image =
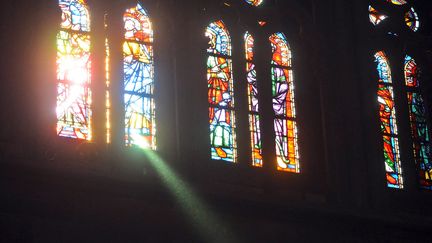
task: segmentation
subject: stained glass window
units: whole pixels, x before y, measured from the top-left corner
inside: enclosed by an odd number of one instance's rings
[[[418,70],[417,65],[414,59],[407,55],[405,58],[405,66],[404,70],[405,76],[405,83],[407,91],[408,102],[413,148],[414,158],[419,171],[420,181],[420,186],[425,189],[432,190],[432,160],[431,141],[429,127],[427,123],[427,116],[426,107],[420,91],[420,85],[418,77]]]
[[[381,129],[381,133],[383,137],[383,150],[386,174],[387,182],[387,187],[403,189],[403,179],[401,166],[396,117],[396,112],[391,72],[388,60],[384,52],[380,51],[375,54],[375,60],[379,77],[378,86],[378,98]]]
[[[370,21],[373,25],[377,25],[381,23],[384,20],[388,18],[389,17],[383,14],[380,14],[376,9],[369,5],[369,15]]]
[[[283,33],[274,33],[269,39],[271,43],[273,55],[271,65],[273,104],[273,108],[275,116],[274,118],[275,140],[276,148],[277,166],[278,170],[298,173],[300,172],[297,125],[296,118],[295,100],[294,93],[294,85],[292,65],[292,58],[291,51],[285,36]]]
[[[263,0],[245,0],[247,3],[255,6],[258,6],[263,3]]]
[[[91,102],[92,104],[90,85],[91,81],[90,36],[90,22],[88,6],[84,0],[59,0],[59,6],[62,12],[62,21],[60,26],[60,30],[57,35],[57,104],[56,108],[57,120],[57,133],[59,136],[90,141],[92,137],[91,122],[92,117]]]
[[[395,5],[403,5],[407,3],[405,0],[386,0],[386,1]]]
[[[258,96],[257,77],[255,65],[254,60],[254,38],[247,31],[244,37],[245,44],[246,58],[246,65],[248,88],[248,94],[249,116],[249,126],[251,137],[252,159],[252,165],[258,167],[262,167],[263,165],[262,151],[261,134],[259,108]]]
[[[206,29],[205,35],[209,38],[209,47],[207,50],[208,55],[207,64],[208,98],[209,106],[210,139],[211,145],[211,158],[217,160],[222,160],[230,162],[236,162],[237,158],[237,152],[235,126],[234,95],[231,52],[231,40],[227,29],[224,23],[220,20],[210,24]]]
[[[126,10],[124,14],[125,41],[123,45],[124,65],[124,93],[125,115],[125,139],[128,146],[135,145],[144,148],[156,150],[156,128],[155,111],[154,88],[154,73],[153,50],[153,33],[152,24],[148,15],[141,5],[139,3],[134,7]]]
[[[408,27],[413,31],[415,32],[419,29],[420,25],[420,21],[419,20],[418,15],[414,9],[414,8],[411,7],[409,11],[405,14],[405,22]]]

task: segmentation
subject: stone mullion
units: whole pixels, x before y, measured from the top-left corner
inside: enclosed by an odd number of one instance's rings
[[[124,144],[125,131],[124,130],[124,103],[123,92],[124,88],[123,79],[123,49],[122,49],[124,38],[123,17],[123,13],[127,7],[120,4],[115,4],[107,11],[106,22],[107,25],[106,30],[106,36],[108,39],[108,43],[110,50],[110,60],[108,65],[110,70],[109,77],[110,81],[111,107],[111,139],[112,145],[118,149],[123,148]]]
[[[105,57],[104,18],[104,9],[98,1],[91,1],[89,4],[91,23],[91,30],[90,34],[91,42],[91,80],[92,102],[92,128],[93,136],[92,141],[98,144],[104,144],[106,135],[105,128],[106,121],[105,120]]]

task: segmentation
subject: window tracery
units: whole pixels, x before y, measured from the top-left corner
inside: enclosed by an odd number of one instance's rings
[[[403,5],[407,3],[405,0],[386,0],[386,2],[393,3],[391,4],[398,5]]]
[[[420,27],[420,20],[417,13],[414,8],[412,6],[408,8],[407,9],[404,16],[404,21],[407,27],[414,32],[418,31]],[[369,18],[371,23],[375,26],[379,25],[382,22],[390,17],[382,13],[370,5],[369,6]],[[387,0],[387,2],[391,3],[394,5],[407,5],[407,2],[402,0]],[[395,17],[399,17],[397,16],[392,16]]]
[[[405,22],[408,27],[413,31],[415,32],[418,31],[419,27],[420,27],[420,23],[418,15],[412,6],[407,13],[405,15]]]
[[[263,0],[244,0],[249,4],[254,6],[258,6],[262,4],[263,2]]]
[[[370,22],[375,26],[379,24],[383,21],[388,18],[388,16],[380,13],[374,8],[370,5],[369,6],[369,14]]]

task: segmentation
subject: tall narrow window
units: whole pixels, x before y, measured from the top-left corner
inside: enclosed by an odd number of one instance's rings
[[[149,16],[139,3],[134,7],[126,10],[124,14],[125,41],[123,45],[124,63],[124,93],[125,115],[125,142],[127,146],[135,145],[144,148],[156,150],[156,130],[155,111],[154,88],[154,74],[153,51],[153,31],[151,22]]]
[[[384,52],[380,51],[375,54],[375,61],[377,64],[377,68],[379,77],[378,86],[378,98],[381,127],[381,131],[383,138],[383,150],[386,174],[387,182],[387,187],[403,189],[403,180],[401,167],[400,154],[398,140],[398,133],[396,119],[396,112],[391,72],[388,60]]]
[[[248,94],[249,116],[249,126],[251,137],[252,159],[252,165],[258,167],[263,167],[262,148],[260,126],[260,121],[259,108],[258,95],[257,78],[254,60],[254,38],[247,31],[244,38],[245,43],[246,61],[246,65],[248,88]]]
[[[91,79],[90,70],[91,66],[90,55],[90,22],[88,6],[84,0],[59,0],[59,6],[62,12],[62,17],[61,28],[57,35],[57,105],[56,109],[57,119],[57,133],[59,136],[90,141],[92,137],[91,122],[92,115],[91,106],[91,92],[90,87]]]
[[[414,59],[407,55],[405,58],[405,66],[404,70],[405,76],[405,83],[407,91],[408,102],[412,137],[413,145],[413,149],[415,161],[418,167],[420,178],[420,185],[422,188],[432,190],[432,164],[431,143],[429,127],[427,123],[427,119],[426,108],[420,90],[420,85],[418,77],[418,70],[417,65]]]
[[[106,115],[105,113],[106,122],[105,126],[106,130],[106,143],[111,143],[111,95],[110,90],[111,86],[110,75],[110,51],[109,42],[108,38],[105,38],[105,101]],[[106,32],[108,26],[107,23],[107,14],[105,14],[104,19],[105,30]]]
[[[271,64],[272,84],[274,119],[275,138],[277,162],[277,170],[300,173],[297,124],[296,119],[296,115],[294,91],[293,73],[292,68],[292,58],[291,51],[285,36],[283,33],[275,33],[269,37],[271,43],[273,55]]]
[[[210,136],[211,148],[211,158],[217,160],[222,160],[230,162],[236,162],[237,158],[237,153],[235,127],[234,92],[232,71],[231,48],[231,42],[229,34],[223,22],[219,20],[210,24],[206,29],[205,35],[209,38],[209,47],[207,50],[208,55],[207,64],[208,97],[209,107]]]

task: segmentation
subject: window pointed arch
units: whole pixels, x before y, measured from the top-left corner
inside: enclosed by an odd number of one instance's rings
[[[155,109],[154,88],[155,84],[154,75],[153,30],[151,21],[145,9],[139,3],[135,6],[126,10],[123,17],[125,34],[124,35],[123,53],[124,59],[124,89],[125,121],[125,142],[128,147],[133,145],[148,149],[156,150],[156,126]]]
[[[294,85],[292,65],[292,54],[286,38],[283,33],[278,32],[270,36],[269,40],[271,44],[273,54],[271,64],[272,91],[273,97],[274,125],[277,163],[277,170],[300,173],[299,153],[298,142],[298,135],[296,113],[295,102]]]
[[[207,50],[208,57],[207,62],[208,101],[209,105],[210,138],[211,152],[211,158],[215,160],[221,160],[229,162],[237,162],[237,153],[235,125],[235,117],[234,86],[232,68],[231,45],[231,41],[229,33],[224,23],[220,20],[208,24],[204,35],[209,38],[209,46]]]
[[[57,103],[56,107],[57,123],[57,132],[58,136],[90,141],[92,138],[92,102],[90,86],[91,82],[90,36],[90,16],[88,6],[85,0],[59,0],[59,4],[62,14],[62,18],[59,31],[57,35]]]
[[[404,185],[400,157],[400,153],[396,115],[396,110],[391,70],[388,59],[383,51],[380,51],[375,54],[375,61],[377,65],[377,69],[379,78],[378,83],[378,92],[379,114],[381,126],[381,132],[383,139],[383,150],[386,174],[387,184],[388,187],[402,189]]]
[[[404,68],[405,84],[407,92],[409,117],[410,119],[411,133],[413,145],[413,154],[419,172],[421,188],[425,189],[432,190],[432,145],[430,135],[430,131],[427,119],[426,107],[420,89],[419,71],[416,61],[410,56],[406,54]]]
[[[251,149],[252,165],[256,167],[263,167],[263,155],[261,137],[261,131],[260,122],[261,120],[259,112],[258,89],[254,55],[254,39],[252,35],[247,31],[244,36],[245,47],[246,61],[247,80],[248,86],[248,101],[249,123],[249,127],[251,139]]]
[[[420,21],[417,13],[412,6],[407,13],[406,11],[405,18],[405,22],[406,24],[412,31],[417,32],[420,27]]]

